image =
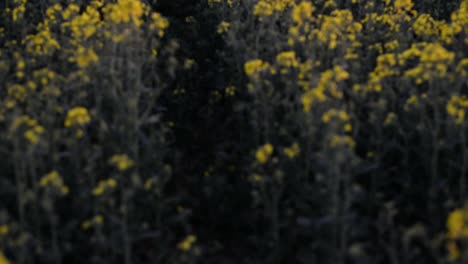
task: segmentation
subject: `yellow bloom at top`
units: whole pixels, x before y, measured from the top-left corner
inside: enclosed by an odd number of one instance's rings
[[[91,120],[91,118],[88,112],[88,110],[84,107],[79,106],[71,109],[68,111],[66,119],[64,123],[65,127],[70,127],[76,125],[83,125],[88,124]]]
[[[132,160],[125,154],[117,154],[113,156],[112,156],[110,160],[110,164],[114,165],[115,167],[121,171],[123,171],[127,170],[131,168],[135,165],[133,160]]]
[[[394,4],[394,8],[400,10],[411,10],[413,6],[413,4],[412,0],[395,0]]]
[[[291,0],[261,0],[255,5],[254,10],[254,15],[262,17],[263,16],[272,16],[275,11],[277,12],[281,12],[285,10],[288,6],[293,6],[295,1]]]
[[[272,154],[274,149],[272,145],[268,143],[259,148],[256,152],[256,157],[257,161],[261,164],[265,164],[269,159]]]
[[[192,235],[188,235],[186,238],[177,244],[177,248],[183,251],[187,251],[191,249],[193,244],[194,243],[195,243],[197,239],[196,236]]]
[[[303,1],[293,9],[292,14],[293,21],[300,25],[304,22],[304,20],[310,19],[314,10],[314,8],[311,2],[307,1]]]
[[[133,23],[137,27],[141,26],[143,22],[142,17],[145,14],[146,6],[142,1],[136,0],[118,0],[116,4],[112,4],[108,5],[104,8],[104,12],[111,21],[117,24],[129,23],[129,22]]]
[[[244,65],[244,70],[247,75],[250,76],[257,74],[266,69],[270,66],[269,65],[268,63],[263,61],[260,59],[257,59],[246,62]]]

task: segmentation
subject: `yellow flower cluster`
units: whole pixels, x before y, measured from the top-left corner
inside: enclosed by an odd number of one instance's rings
[[[94,52],[93,48],[86,48],[82,46],[79,46],[76,51],[75,55],[70,57],[69,60],[71,62],[76,62],[79,67],[84,68],[88,67],[91,64],[96,63],[100,60],[99,59],[98,55]]]
[[[422,15],[418,16],[411,27],[414,33],[419,36],[432,37],[437,37],[442,27],[443,22],[437,21],[430,15],[428,14],[420,14]]]
[[[449,65],[453,62],[455,57],[455,53],[447,51],[443,46],[437,43],[422,44],[424,46],[419,55],[420,63],[415,67],[406,71],[404,74],[406,76],[415,79],[417,84],[427,81],[435,77],[442,78],[446,76]]]
[[[265,62],[260,59],[254,59],[256,60],[251,60],[245,63],[244,66],[244,70],[247,76],[252,77],[269,68],[270,65],[266,62]]]
[[[88,124],[91,120],[91,118],[89,114],[87,109],[84,107],[79,106],[71,109],[67,112],[67,115],[64,124],[65,127],[80,126],[82,126]]]
[[[221,21],[217,28],[217,33],[220,34],[224,33],[228,31],[230,27],[230,23],[226,21]]]
[[[356,144],[354,140],[351,136],[347,135],[333,135],[331,138],[329,143],[332,148],[338,148],[340,147],[354,149]]]
[[[334,109],[330,109],[322,115],[322,121],[325,123],[329,123],[331,119],[336,117],[337,118],[342,121],[347,121],[349,120],[349,116],[348,115],[345,111],[341,110]]]
[[[334,68],[322,72],[321,76],[317,84],[314,88],[308,88],[306,85],[306,92],[303,94],[301,99],[303,107],[304,112],[310,112],[312,106],[314,102],[322,102],[326,101],[328,97],[340,99],[343,97],[343,92],[338,88],[338,84],[343,81],[349,79],[349,73],[340,66],[335,66]]]
[[[29,142],[33,144],[37,144],[40,140],[40,136],[44,133],[44,128],[40,125],[39,125],[37,121],[26,115],[21,116],[16,118],[11,126],[10,131],[11,135],[18,131],[20,129],[22,129],[24,138],[28,140]]]
[[[149,26],[150,30],[152,30],[156,32],[159,37],[163,37],[164,35],[165,30],[169,27],[169,21],[160,14],[156,12],[153,12],[151,16],[151,22]]]
[[[299,62],[297,60],[296,55],[294,51],[285,51],[287,52],[282,52],[277,55],[276,60],[278,64],[279,65],[283,67],[297,67],[299,66]]]
[[[96,196],[100,196],[106,192],[107,191],[115,189],[117,185],[117,181],[114,179],[113,178],[109,178],[109,179],[100,180],[98,183],[98,184],[93,190],[93,195]]]
[[[10,229],[8,225],[7,224],[3,224],[1,225],[0,226],[0,236],[3,236],[9,233],[10,231]]]
[[[267,163],[270,157],[273,153],[274,149],[272,145],[268,143],[257,149],[255,156],[257,160],[260,164],[264,164]]]
[[[119,0],[114,4],[106,5],[103,9],[106,18],[116,24],[120,24],[133,23],[134,26],[139,27],[143,24],[143,18],[142,20],[143,15],[149,11],[146,5],[142,1],[136,0]]]
[[[225,88],[225,94],[228,96],[234,96],[236,93],[236,87],[233,85],[229,85],[229,86]]]
[[[334,109],[332,108],[324,113],[322,116],[322,122],[326,124],[330,122],[333,119],[339,120],[340,122],[344,122],[343,130],[346,132],[351,132],[352,130],[352,126],[349,122],[350,119],[348,114],[345,111],[341,110]]]
[[[265,17],[271,16],[272,15],[276,12],[280,12],[284,11],[287,7],[293,6],[295,4],[294,0],[259,0],[257,4],[254,7],[254,14],[255,16],[259,16],[260,18]]]
[[[283,152],[288,158],[292,159],[299,155],[300,151],[299,145],[296,143],[295,143],[289,147],[284,148]]]
[[[397,58],[394,54],[388,53],[390,54],[382,54],[377,57],[377,64],[373,71],[369,73],[369,79],[365,90],[367,91],[382,92],[382,87],[381,83],[385,78],[397,75],[399,72],[396,67],[398,62]]]
[[[394,121],[397,117],[395,113],[394,112],[390,112],[386,117],[384,121],[384,126],[388,126],[394,122]]]
[[[447,104],[446,109],[448,114],[455,119],[455,123],[459,125],[463,124],[463,123],[465,119],[465,109],[468,108],[468,99],[466,96],[462,96],[452,95],[448,103]]]
[[[394,3],[394,8],[398,10],[402,10],[407,11],[411,10],[413,8],[413,4],[412,0],[395,0]]]
[[[34,55],[51,55],[55,51],[61,48],[61,46],[57,40],[53,37],[51,31],[47,26],[43,28],[39,27],[41,29],[38,33],[26,36],[25,40],[26,42],[26,51]]]
[[[294,7],[292,13],[292,18],[294,22],[298,25],[302,25],[305,21],[312,19],[312,15],[315,9],[311,2],[307,1],[302,1],[302,2]]]
[[[86,40],[95,34],[102,23],[99,12],[91,6],[87,6],[86,10],[80,15],[78,15],[80,8],[76,4],[71,4],[62,12],[62,16],[65,21],[62,25],[62,29],[70,29],[72,37],[75,39]]]
[[[19,22],[23,17],[26,10],[26,6],[27,0],[13,0],[14,5],[13,9],[8,9],[7,8],[6,13],[11,13],[12,19],[15,22]]]
[[[81,225],[81,229],[85,231],[89,229],[94,226],[94,227],[97,226],[102,225],[104,222],[104,217],[101,215],[97,215],[92,218],[93,219],[87,220],[85,220]]]
[[[345,43],[349,41],[354,41],[356,38],[356,34],[362,30],[362,24],[358,22],[354,22],[352,13],[348,10],[335,10],[329,15],[319,15],[317,18],[321,26],[313,30],[312,29],[312,33],[321,43],[326,44],[329,49],[336,49],[339,43]]]
[[[54,170],[49,173],[40,179],[39,186],[43,188],[45,188],[49,186],[57,190],[63,195],[65,195],[69,193],[69,189],[67,185],[64,183],[63,179],[59,173]]]
[[[465,59],[460,60],[456,68],[456,72],[462,76],[464,77],[468,77],[468,58],[463,58]]]
[[[123,171],[125,171],[133,167],[134,167],[135,164],[133,160],[129,158],[126,154],[117,154],[112,156],[109,162],[110,164],[115,166],[118,170]]]
[[[465,209],[456,209],[452,211],[449,215],[447,219],[447,227],[448,231],[447,235],[448,239],[447,247],[449,254],[451,260],[453,261],[459,259],[461,254],[460,249],[457,244],[456,241],[460,239],[468,239],[468,211],[465,207]]]
[[[196,236],[192,235],[188,235],[188,236],[184,238],[185,239],[181,241],[177,244],[177,248],[183,251],[187,251],[191,249],[193,245],[197,240]]]
[[[0,264],[10,264],[9,260],[7,259],[1,250],[0,251]]]

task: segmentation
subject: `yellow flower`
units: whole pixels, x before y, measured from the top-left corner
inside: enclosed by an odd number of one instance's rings
[[[11,127],[11,133],[16,132],[16,130],[22,127],[25,129],[23,133],[23,137],[27,140],[34,145],[38,143],[40,139],[40,135],[44,133],[44,128],[35,120],[26,115],[25,115],[15,119]]]
[[[9,260],[5,257],[2,251],[0,249],[0,264],[10,264]]]
[[[228,31],[230,27],[230,23],[225,21],[223,21],[218,25],[217,29],[217,33],[220,34],[221,34]]]
[[[79,67],[84,68],[88,67],[90,64],[98,62],[99,58],[92,48],[89,48],[79,47],[77,51],[76,56],[70,58],[70,61],[75,62],[77,63]]]
[[[293,51],[286,51],[288,52],[283,52],[277,55],[276,60],[279,65],[285,67],[298,67],[299,64],[296,58],[295,52]]]
[[[352,125],[350,123],[346,123],[348,124],[345,124],[344,129],[345,132],[352,132]]]
[[[124,171],[129,169],[133,167],[135,165],[133,160],[132,160],[125,154],[117,154],[113,156],[112,156],[109,163],[117,167],[120,171]]]
[[[169,28],[169,21],[161,15],[158,13],[156,12],[151,15],[151,19],[152,21],[150,25],[150,29],[156,31],[159,37],[163,37],[164,35],[164,31],[168,26]]]
[[[194,243],[195,243],[197,239],[196,236],[192,235],[188,235],[186,238],[177,244],[177,248],[183,251],[187,251],[191,249],[193,244]]]
[[[465,119],[465,109],[468,108],[468,99],[464,96],[460,96],[452,95],[452,96],[448,103],[447,104],[446,109],[448,114],[454,118],[455,118],[455,123],[458,125],[464,124],[463,123]]]
[[[353,138],[347,135],[343,136],[337,135],[333,135],[330,141],[330,146],[334,148],[341,147],[347,147],[352,149],[354,148],[356,144]]]
[[[449,254],[449,258],[451,261],[455,261],[460,258],[461,253],[455,241],[449,241],[447,245],[447,249]]]
[[[147,7],[143,1],[135,0],[119,0],[114,4],[109,4],[105,6],[103,10],[105,15],[106,19],[116,24],[133,23],[136,27],[140,27],[143,22],[142,17],[146,11]]]
[[[256,152],[256,157],[257,161],[261,164],[265,164],[269,159],[273,152],[273,147],[271,144],[267,143],[259,148]]]
[[[95,223],[98,224],[98,225],[103,223],[104,221],[104,217],[101,215],[96,215],[93,220],[94,220]]]
[[[385,119],[384,124],[384,126],[387,126],[391,124],[396,117],[396,114],[394,112],[390,112]]]
[[[99,181],[97,187],[96,186],[93,190],[93,195],[96,196],[101,196],[106,190],[110,190],[114,189],[117,185],[117,181],[115,179],[111,178],[107,179],[106,179]]]
[[[300,152],[299,144],[295,143],[293,145],[284,149],[284,154],[287,156],[291,159],[295,158]]]
[[[144,184],[144,188],[147,190],[151,190],[150,189],[159,182],[158,181],[156,178],[151,178],[147,180],[146,180]]]
[[[464,209],[456,209],[450,213],[447,220],[448,236],[451,239],[467,238],[468,236],[468,210]]]
[[[67,185],[64,183],[63,179],[59,173],[55,170],[54,170],[49,173],[40,179],[39,186],[43,188],[50,186],[54,188],[59,191],[63,195],[65,195],[69,193],[69,189]]]
[[[255,59],[247,62],[244,64],[244,70],[246,74],[246,75],[251,76],[255,74],[257,74],[266,69],[269,67],[269,64],[259,59]]]
[[[84,107],[79,106],[73,108],[68,111],[64,125],[66,127],[70,127],[76,125],[83,125],[88,124],[91,120],[91,118],[89,114],[87,109]]]
[[[81,225],[82,230],[84,230],[85,231],[89,229],[93,226],[98,226],[103,224],[105,219],[104,218],[103,216],[99,214],[100,215],[95,215],[92,219],[88,220],[85,220]]]
[[[228,96],[234,96],[236,93],[236,87],[233,85],[231,85],[225,88],[225,94]]]
[[[184,69],[188,70],[192,68],[193,66],[194,64],[195,66],[195,60],[193,59],[186,59],[184,62]]]
[[[5,224],[4,225],[0,225],[0,236],[5,235],[9,233],[9,226]]]
[[[395,9],[406,10],[411,10],[413,6],[412,0],[395,0],[394,5]]]
[[[254,174],[251,176],[251,180],[255,183],[263,183],[264,180],[262,176],[258,174]]]
[[[292,17],[293,21],[300,25],[306,20],[310,19],[315,8],[313,6],[311,2],[307,1],[302,1],[300,4],[295,7],[294,8],[292,12]]]

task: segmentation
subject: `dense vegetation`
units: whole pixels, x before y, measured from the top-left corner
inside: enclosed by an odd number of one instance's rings
[[[468,263],[468,205],[467,201],[468,137],[468,1],[412,0],[152,0],[6,0],[0,2],[0,230],[0,264],[17,263],[315,263],[347,264]]]

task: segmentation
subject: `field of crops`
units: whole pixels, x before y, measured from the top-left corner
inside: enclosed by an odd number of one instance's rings
[[[468,263],[468,70],[468,0],[87,0],[4,0],[0,2],[0,264],[98,263],[303,264],[423,264]]]

